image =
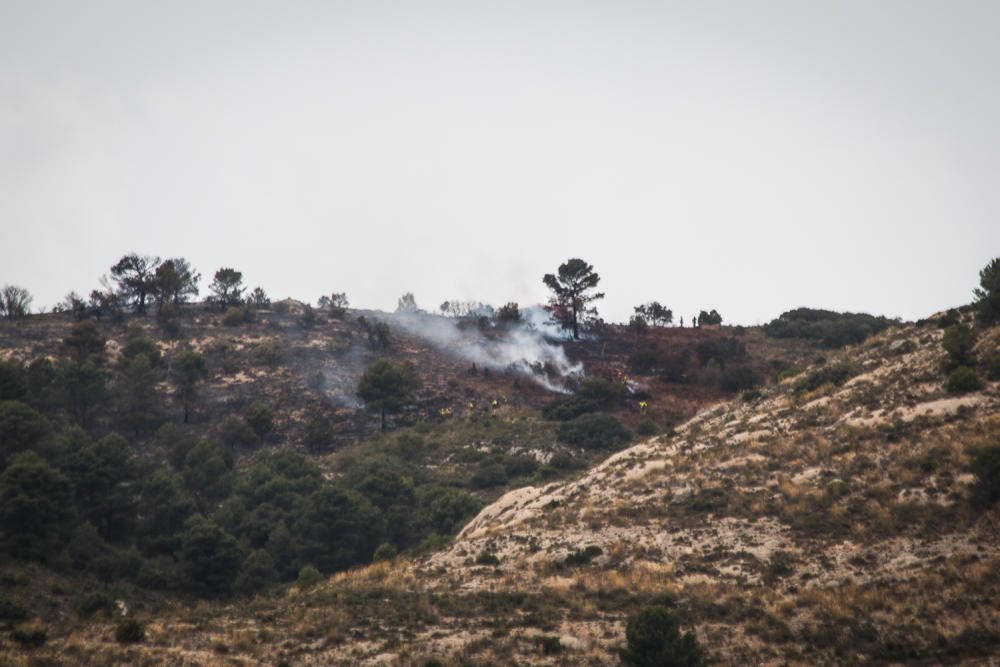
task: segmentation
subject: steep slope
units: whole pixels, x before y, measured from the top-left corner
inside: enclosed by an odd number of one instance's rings
[[[554,587],[598,599],[622,586],[621,595],[672,593],[716,658],[725,661],[945,659],[995,653],[998,648],[1000,555],[997,511],[977,512],[966,501],[972,476],[965,472],[969,448],[1000,440],[1000,396],[995,383],[980,392],[958,397],[946,395],[940,375],[941,331],[910,326],[899,328],[828,360],[825,368],[842,367],[856,374],[839,387],[827,383],[808,393],[800,377],[788,380],[754,404],[730,402],[702,412],[671,436],[651,440],[614,455],[576,481],[511,492],[481,512],[449,549],[430,558],[420,569],[436,588],[541,590]],[[586,623],[568,623],[562,630],[593,648],[609,650],[622,633],[607,643]],[[474,566],[476,556],[488,552],[501,563],[493,569]],[[996,329],[979,342],[982,349],[996,349]],[[620,617],[597,615],[606,627],[616,627]]]

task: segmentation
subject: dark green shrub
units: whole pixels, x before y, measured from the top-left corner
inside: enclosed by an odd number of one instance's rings
[[[500,559],[494,554],[487,551],[483,551],[476,557],[475,562],[477,565],[490,566],[500,566]]]
[[[638,335],[645,335],[648,331],[649,327],[646,321],[642,317],[636,316],[632,316],[629,321],[628,328],[631,333]]]
[[[115,636],[117,642],[122,643],[139,643],[144,641],[146,636],[146,628],[143,623],[133,618],[127,618],[120,620],[116,627]]]
[[[323,578],[320,572],[314,567],[310,565],[306,565],[299,570],[298,576],[296,581],[296,585],[298,588],[303,590],[308,589],[318,584]]]
[[[946,388],[949,393],[960,394],[981,389],[984,385],[974,370],[965,366],[959,366],[950,373],[946,382]]]
[[[428,553],[443,549],[449,542],[449,537],[435,533],[433,533],[423,538],[418,545],[417,550],[420,553]]]
[[[936,321],[937,326],[941,329],[945,329],[960,322],[961,318],[960,314],[957,309],[952,308],[939,318]]]
[[[705,664],[703,652],[694,635],[690,632],[681,634],[679,620],[673,611],[661,606],[652,606],[644,608],[628,619],[626,627],[626,645],[620,654],[622,663],[628,667],[695,667]]]
[[[793,366],[791,366],[776,372],[774,377],[776,382],[781,382],[785,380],[796,376],[802,373],[803,369]]]
[[[592,401],[597,404],[600,409],[607,410],[620,404],[627,398],[627,390],[624,384],[619,382],[612,382],[598,377],[585,379],[581,384],[575,395],[582,399]]]
[[[793,390],[797,393],[803,393],[817,389],[827,384],[831,384],[835,386],[840,386],[859,372],[856,368],[847,364],[833,364],[835,365],[825,366],[817,370],[810,373],[793,384]]]
[[[574,395],[560,397],[555,399],[542,408],[542,417],[551,421],[568,421],[584,414],[613,409],[626,399],[627,391],[623,384],[611,382],[602,378],[587,378],[580,386]]]
[[[13,639],[23,646],[29,648],[36,648],[44,645],[47,640],[47,629],[39,624],[33,624],[28,625],[15,628],[11,635]]]
[[[21,401],[25,400],[28,391],[26,371],[23,366],[10,361],[0,360],[0,401],[14,400]]]
[[[972,490],[972,497],[976,503],[985,506],[989,506],[1000,500],[1000,444],[980,448],[974,451],[970,467],[971,471],[976,478]]]
[[[31,581],[30,577],[14,572],[2,572],[0,575],[0,586],[9,587],[14,587],[27,586]]]
[[[245,420],[257,435],[259,439],[263,440],[273,429],[274,414],[270,407],[262,402],[256,401],[247,408],[245,415]]]
[[[315,325],[317,321],[317,317],[315,311],[310,304],[304,305],[302,313],[298,320],[299,326],[305,329],[312,329]]]
[[[128,363],[140,355],[144,355],[149,359],[150,365],[155,367],[161,365],[163,361],[161,352],[155,341],[147,337],[141,335],[137,335],[129,338],[123,347],[118,362],[119,367],[127,369]]]
[[[1000,320],[1000,257],[992,259],[980,272],[980,287],[973,290],[976,297],[975,305],[977,317],[982,324],[990,325]]]
[[[39,409],[51,409],[60,403],[62,388],[57,385],[60,375],[52,361],[45,357],[37,357],[27,365],[25,376],[27,387],[27,402]]]
[[[575,396],[565,396],[556,398],[547,404],[542,408],[542,415],[544,419],[551,421],[568,421],[584,414],[596,412],[600,409],[595,401]]]
[[[637,436],[651,436],[657,433],[658,429],[655,423],[651,419],[647,418],[638,423],[635,428]]]
[[[559,636],[543,635],[536,638],[536,642],[543,655],[556,655],[562,652],[564,648],[562,644]]]
[[[298,563],[310,563],[323,572],[334,572],[353,566],[369,563],[376,547],[385,540],[385,519],[379,509],[358,492],[328,485],[324,485],[307,496],[291,527],[292,548]]]
[[[691,379],[690,368],[692,364],[692,350],[688,347],[677,348],[672,346],[667,350],[663,350],[656,342],[643,345],[639,345],[631,354],[628,361],[630,370],[635,373],[647,375],[658,374],[670,382],[686,382]]]
[[[159,468],[146,478],[140,489],[137,507],[138,520],[135,527],[139,545],[147,553],[158,553],[173,554],[179,547],[179,534],[186,520],[195,511],[195,504],[179,476],[172,473],[165,468]]]
[[[179,338],[182,330],[180,314],[178,307],[172,304],[165,304],[159,308],[156,317],[157,323],[163,333],[170,338]]]
[[[265,341],[255,346],[250,353],[250,359],[253,364],[260,366],[275,366],[280,365],[283,359],[283,351],[279,344],[273,341]]]
[[[4,598],[0,598],[0,621],[15,621],[24,620],[27,616],[27,610],[20,605]]]
[[[394,545],[388,542],[383,542],[375,551],[373,557],[373,561],[376,562],[391,560],[397,556],[397,551]]]
[[[266,550],[255,550],[245,559],[233,585],[233,590],[242,593],[252,593],[263,589],[276,581],[278,576],[272,558]]]
[[[10,633],[11,638],[19,644],[27,648],[37,648],[45,643],[49,637],[49,631],[40,623],[34,622],[14,628],[14,632]]]
[[[654,343],[648,343],[637,346],[631,353],[628,361],[630,370],[635,373],[643,374],[647,374],[655,371],[659,364],[660,354],[659,347]]]
[[[706,387],[721,387],[722,377],[722,368],[718,361],[714,359],[710,359],[704,367],[697,371],[696,380],[699,385]]]
[[[502,463],[505,473],[508,478],[514,478],[528,476],[534,473],[538,467],[538,463],[536,459],[530,456],[524,455],[509,455],[504,457]]]
[[[414,461],[418,461],[423,457],[427,444],[420,435],[413,433],[403,433],[396,438],[395,445],[395,455],[405,460]]]
[[[103,355],[106,345],[106,341],[95,324],[89,321],[84,321],[74,325],[67,337],[63,339],[63,346],[71,358],[81,365],[87,362],[100,359]]]
[[[451,457],[451,461],[454,463],[472,464],[480,462],[487,458],[487,454],[477,449],[471,448],[467,448],[457,452]]]
[[[480,489],[504,485],[507,481],[507,475],[503,465],[499,463],[486,463],[475,470],[470,479],[471,488]]]
[[[763,378],[759,372],[749,365],[731,365],[723,368],[721,381],[722,387],[725,391],[734,393],[759,387],[763,382]]]
[[[482,504],[475,496],[456,488],[433,485],[426,485],[416,489],[418,508],[415,522],[420,533],[425,534],[451,535],[456,532],[480,510]]]
[[[614,416],[604,413],[594,413],[580,416],[571,421],[561,424],[557,430],[558,439],[569,444],[586,449],[596,449],[603,450],[612,449],[626,443],[631,439],[631,435],[628,431]]]
[[[231,587],[238,574],[242,559],[239,546],[235,539],[210,519],[199,515],[187,518],[181,538],[180,561],[185,570],[187,585],[197,592],[206,595],[224,595],[230,592]]]
[[[242,418],[234,414],[230,414],[224,418],[217,428],[218,436],[222,443],[232,449],[252,449],[260,446],[260,440],[255,430]]]
[[[330,417],[325,411],[318,409],[313,409],[307,418],[305,425],[304,441],[310,452],[319,452],[329,448],[336,434],[336,428]]]
[[[106,548],[105,552],[88,565],[100,582],[107,584],[121,580],[134,578],[142,565],[141,556],[134,547],[128,549]]]
[[[962,366],[972,366],[975,362],[975,356],[973,350],[976,340],[975,332],[969,327],[960,324],[956,324],[946,329],[942,341],[942,345],[948,355],[944,370],[950,371]]]
[[[746,357],[746,344],[732,337],[727,337],[714,340],[702,341],[694,348],[700,363],[703,367],[713,360],[723,367],[732,362],[741,360]]]
[[[985,363],[986,375],[987,379],[991,381],[996,381],[1000,380],[1000,353],[994,353],[986,359]]]
[[[236,327],[241,325],[248,321],[250,317],[248,309],[241,307],[232,306],[228,308],[223,316],[222,321],[223,325],[230,327]]]
[[[200,497],[211,500],[221,500],[229,494],[233,480],[232,472],[234,465],[231,453],[214,441],[200,440],[189,448],[184,458],[182,476],[186,487]]]
[[[840,313],[827,310],[800,308],[784,313],[763,327],[765,335],[778,338],[802,338],[813,341],[826,348],[837,348],[862,342],[871,335],[887,329],[893,321],[882,316],[877,317],[864,313]]]
[[[360,379],[356,393],[365,403],[366,408],[371,412],[380,416],[381,431],[385,431],[387,424],[386,415],[398,412],[413,401],[415,393],[421,387],[421,381],[412,363],[396,365],[385,359],[378,359],[370,365]]]
[[[794,559],[787,551],[781,550],[776,550],[771,556],[762,576],[765,583],[771,586],[780,579],[791,575],[794,571]]]
[[[19,452],[35,448],[50,431],[49,421],[40,413],[26,404],[16,400],[1,400],[0,405],[0,469],[9,458]]]
[[[42,559],[58,551],[71,534],[73,517],[73,484],[63,473],[52,467],[31,450],[14,456],[0,477],[0,532],[3,536],[4,554],[21,559]]]
[[[176,570],[172,563],[163,567],[146,560],[140,567],[135,577],[135,582],[139,587],[151,590],[167,590],[171,587],[172,583],[179,580],[179,576],[176,572],[170,570]]]
[[[602,554],[603,550],[599,546],[593,545],[589,545],[583,549],[571,553],[564,559],[563,564],[569,566],[585,565],[589,563],[596,557]]]

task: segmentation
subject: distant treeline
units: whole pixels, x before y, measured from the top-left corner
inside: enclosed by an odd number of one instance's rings
[[[881,316],[875,316],[864,313],[841,313],[827,310],[807,308],[798,308],[784,313],[763,327],[765,334],[775,338],[798,338],[810,340],[828,348],[837,348],[862,342],[869,336],[882,331],[898,321]]]

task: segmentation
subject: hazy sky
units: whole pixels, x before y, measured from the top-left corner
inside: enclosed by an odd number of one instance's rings
[[[117,258],[127,252],[188,257],[207,278],[220,266],[235,266],[272,296],[314,300],[325,292],[346,291],[355,306],[391,308],[405,290],[431,309],[447,298],[532,302],[545,298],[541,277],[569,257],[582,256],[603,275],[605,317],[624,320],[636,303],[657,298],[687,318],[699,308],[717,308],[727,320],[754,324],[800,304],[914,317],[970,300],[978,269],[1000,251],[1000,2],[919,1],[657,2],[420,2],[0,1],[0,281],[26,286],[49,307],[69,291],[89,292]]]

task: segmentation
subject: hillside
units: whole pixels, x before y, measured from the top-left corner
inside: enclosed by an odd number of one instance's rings
[[[991,664],[1000,647],[1000,514],[970,504],[969,455],[974,448],[1000,439],[1000,390],[996,382],[958,397],[943,390],[941,330],[931,322],[894,327],[860,345],[837,352],[753,396],[709,406],[668,433],[634,444],[570,479],[515,489],[483,509],[444,549],[344,572],[312,588],[261,596],[245,603],[148,601],[149,637],[145,644],[127,647],[114,644],[112,620],[75,624],[39,651],[54,659],[108,664],[126,659],[136,664],[423,664],[432,657],[444,664],[609,664],[623,640],[625,616],[651,601],[678,608],[714,661],[724,664],[919,663]],[[1000,327],[981,334],[976,349],[983,354],[997,351]]]
[[[405,411],[389,416],[391,434],[417,429],[416,434],[441,445],[425,463],[434,468],[449,463],[449,480],[469,480],[480,462],[475,456],[455,457],[456,451],[475,447],[475,440],[501,454],[518,453],[528,444],[547,460],[555,452],[572,457],[574,470],[593,460],[592,454],[562,447],[555,442],[554,425],[541,419],[538,410],[560,396],[536,380],[555,375],[553,370],[478,366],[450,346],[416,334],[391,314],[353,310],[336,319],[319,310],[312,324],[303,325],[304,304],[291,300],[253,311],[246,319],[227,326],[223,312],[198,304],[186,306],[173,330],[160,326],[155,318],[128,318],[123,321],[91,320],[98,338],[106,342],[97,362],[107,376],[106,398],[95,409],[87,427],[92,434],[116,432],[126,434],[142,466],[150,470],[170,459],[178,442],[200,438],[226,441],[225,418],[233,414],[243,419],[252,404],[265,404],[271,415],[270,429],[259,441],[248,444],[236,439],[229,448],[239,467],[263,450],[288,449],[305,453],[331,472],[339,470],[339,460],[380,438],[378,417],[368,412],[356,392],[362,372],[378,358],[412,366],[422,385]],[[610,326],[598,337],[575,342],[539,337],[543,345],[562,353],[583,372],[569,379],[571,389],[583,378],[601,378],[631,389],[604,407],[632,428],[645,421],[647,429],[662,430],[689,418],[701,407],[733,394],[716,376],[698,377],[703,368],[695,348],[718,341],[738,341],[741,368],[752,366],[760,379],[801,363],[815,352],[801,341],[769,339],[758,328],[734,332],[727,328],[654,329],[639,338],[622,327]],[[41,359],[61,364],[71,358],[65,342],[78,325],[68,314],[47,314],[0,325],[0,360],[26,366]],[[133,428],[121,414],[118,404],[126,390],[122,369],[123,352],[133,338],[151,342],[159,356],[155,407],[142,425]],[[654,368],[632,370],[629,359],[639,350],[682,349],[690,356],[690,377],[674,382]],[[198,386],[187,423],[171,369],[186,350],[200,354],[205,359],[206,377]],[[502,344],[518,331],[467,329],[462,336],[476,345]],[[388,322],[388,340],[373,339],[370,322]],[[57,405],[50,416],[56,421],[72,424],[71,416]],[[459,320],[427,317],[438,326],[460,328]],[[509,485],[505,480],[486,492],[490,497]],[[559,477],[565,473],[550,467],[545,474]]]
[[[167,316],[43,314],[0,322],[0,481],[3,552],[0,570],[0,617],[5,645],[14,648],[41,637],[55,647],[96,618],[110,618],[119,599],[142,618],[222,598],[240,606],[256,595],[280,595],[306,572],[331,574],[396,553],[409,558],[439,550],[483,507],[513,489],[574,478],[615,450],[655,433],[668,432],[704,406],[766,383],[818,354],[807,341],[769,339],[760,329],[727,327],[633,329],[609,324],[575,342],[553,331],[491,319],[315,309],[290,300],[263,307],[228,308],[188,303]],[[386,415],[386,430],[357,394],[362,376],[384,361],[418,379],[415,391]]]

